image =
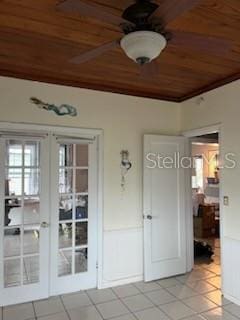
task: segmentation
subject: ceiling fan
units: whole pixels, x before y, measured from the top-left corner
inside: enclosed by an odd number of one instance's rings
[[[112,14],[103,10],[102,6],[95,4],[90,4],[86,1],[78,0],[66,0],[57,5],[58,9],[64,12],[75,13],[85,16],[91,17],[112,24],[119,26],[123,34],[122,38],[104,44],[98,47],[83,53],[71,59],[70,62],[80,64],[91,60],[120,45],[127,56],[138,64],[143,67],[144,73],[148,70],[153,70],[151,61],[152,62],[157,58],[167,45],[183,45],[191,49],[221,55],[226,54],[230,49],[230,45],[227,40],[211,37],[207,37],[193,33],[181,31],[167,30],[166,28],[168,24],[179,16],[190,10],[199,4],[202,0],[162,0],[159,5],[150,0],[137,0],[131,5],[125,9],[121,17]]]

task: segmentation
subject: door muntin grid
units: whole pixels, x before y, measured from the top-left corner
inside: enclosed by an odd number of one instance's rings
[[[5,140],[4,152],[5,156],[5,181],[4,204],[3,249],[3,260],[4,268],[3,272],[4,284],[4,288],[27,285],[39,282],[40,229],[40,141],[16,140],[10,138]]]
[[[58,174],[59,188],[59,199],[58,234],[58,276],[62,277],[63,276],[76,274],[86,272],[88,271],[88,203],[89,159],[89,144],[67,144],[61,143],[59,146],[59,170]]]

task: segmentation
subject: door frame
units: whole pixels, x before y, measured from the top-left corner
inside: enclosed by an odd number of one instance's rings
[[[102,288],[103,262],[103,169],[104,165],[103,152],[103,129],[94,129],[63,126],[49,125],[33,124],[35,123],[10,122],[0,121],[0,132],[3,131],[7,133],[22,132],[26,134],[26,132],[33,134],[42,133],[75,136],[83,138],[88,138],[92,136],[96,136],[97,148],[97,213],[97,218],[98,216],[97,227],[98,232],[97,239],[97,267],[96,265],[97,273],[97,287],[98,289]],[[50,282],[48,290],[50,297]],[[49,260],[49,273],[50,271],[50,258]]]
[[[191,176],[192,174],[190,170],[188,172],[188,176],[186,180],[186,205],[187,219],[186,223],[187,237],[187,267],[189,273],[194,265],[194,258],[193,235],[193,226],[192,203],[192,199]],[[220,158],[223,153],[222,134],[222,127],[221,122],[217,124],[211,125],[182,132],[182,135],[187,138],[188,138],[188,142],[186,147],[188,148],[189,155],[191,151],[191,138],[207,134],[215,133],[219,133],[219,152]],[[221,275],[222,285],[221,291],[224,292],[224,272],[223,263],[224,259],[223,242],[224,227],[223,210],[223,203],[222,201],[223,197],[222,188],[223,184],[222,179],[222,170],[220,170],[219,175],[220,182],[219,185],[219,208],[221,217],[220,222],[220,241],[221,263],[222,271]]]

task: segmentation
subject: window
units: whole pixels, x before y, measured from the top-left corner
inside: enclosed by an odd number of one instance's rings
[[[192,188],[201,189],[203,189],[204,176],[203,175],[203,157],[201,156],[194,156],[193,159],[193,165],[192,182]]]

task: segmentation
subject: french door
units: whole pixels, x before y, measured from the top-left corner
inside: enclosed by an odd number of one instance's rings
[[[57,136],[53,136],[51,146],[52,167],[51,168],[52,176],[51,191],[52,189],[51,224],[51,233],[51,295],[76,291],[81,289],[94,288],[97,284],[97,206],[96,208],[97,200],[97,167],[96,144],[95,140],[86,140],[78,138],[72,138]]]
[[[49,191],[48,152],[49,146],[47,137],[36,138],[38,137],[1,136],[0,141],[0,189],[1,206],[0,239],[0,252],[1,256],[0,261],[0,304],[3,305],[13,304],[42,298],[48,296],[49,240],[49,229],[47,228],[49,219]]]
[[[1,199],[0,244],[0,305],[8,305],[45,298],[51,295],[73,292],[78,290],[96,287],[97,283],[97,176],[97,142],[93,139],[82,139],[74,137],[69,138],[49,133],[38,137],[32,136],[8,135],[0,137],[0,195]]]

